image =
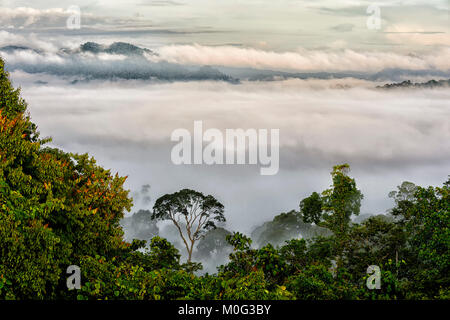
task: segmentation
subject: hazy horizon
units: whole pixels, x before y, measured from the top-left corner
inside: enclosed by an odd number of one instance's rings
[[[356,0],[335,3],[331,1],[253,1],[239,2],[189,1],[132,1],[125,4],[115,1],[78,1],[81,17],[80,29],[67,29],[66,22],[72,13],[68,9],[74,2],[49,1],[0,1],[0,53],[15,85],[20,85],[33,120],[38,126],[42,136],[53,136],[52,145],[71,152],[88,152],[103,166],[128,177],[126,185],[136,195],[142,185],[150,184],[151,202],[136,201],[133,211],[150,208],[158,197],[187,187],[215,196],[224,205],[229,229],[246,232],[282,212],[298,209],[300,200],[315,191],[320,192],[329,186],[331,166],[349,162],[356,181],[364,196],[361,213],[380,214],[394,206],[385,190],[393,190],[405,180],[424,186],[442,184],[450,172],[450,88],[433,89],[381,90],[376,86],[407,80],[421,82],[450,78],[450,49],[448,1],[380,1],[380,28],[368,29],[370,1]],[[260,176],[258,166],[242,165],[174,165],[170,158],[170,133],[177,128],[192,130],[194,120],[202,120],[206,127],[222,130],[239,128],[280,129],[280,170],[276,176]],[[145,50],[131,53],[107,51],[113,42],[125,42]],[[80,45],[92,41],[103,46],[101,52],[80,51]]]

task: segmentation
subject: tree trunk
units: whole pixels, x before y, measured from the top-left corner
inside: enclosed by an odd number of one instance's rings
[[[187,263],[190,263],[192,258],[193,249],[195,241],[192,241],[191,239],[191,244],[189,249],[188,247],[188,258]]]

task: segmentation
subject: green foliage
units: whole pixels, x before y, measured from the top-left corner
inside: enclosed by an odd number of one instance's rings
[[[323,191],[322,196],[323,205],[322,208],[324,212],[322,225],[332,231],[339,238],[345,237],[349,227],[349,223],[352,215],[359,215],[361,203],[363,196],[360,191],[356,188],[356,183],[354,179],[350,178],[347,174],[350,169],[348,164],[333,166],[333,170],[331,173],[333,184],[330,189]]]
[[[231,300],[238,300],[242,299],[257,300],[263,300],[271,298],[269,290],[266,289],[266,282],[262,271],[254,271],[240,277],[235,277],[227,278],[221,281],[220,285],[221,291],[219,295],[220,299]]]
[[[339,271],[343,264],[344,254],[350,226],[351,216],[353,215],[357,216],[360,212],[361,201],[363,197],[362,193],[357,189],[355,180],[347,175],[351,168],[348,164],[334,166],[331,174],[333,183],[330,188],[322,192],[322,197],[315,193],[305,199],[300,204],[304,221],[311,221],[333,232],[335,243],[333,246],[333,250]]]
[[[414,266],[410,271],[408,275],[412,280],[409,288],[410,292],[418,292],[415,297],[440,298],[442,293],[448,292],[450,284],[450,207],[449,186],[446,182],[442,187],[427,187],[429,188],[418,187],[414,195],[414,199],[410,201],[408,206],[404,206],[397,212],[402,214],[401,225],[408,231],[408,252],[411,260],[414,261]]]
[[[3,60],[0,57],[0,108],[3,112],[3,115],[10,119],[13,119],[20,115],[24,114],[27,108],[27,104],[20,96],[20,89],[14,89],[10,81],[8,72],[6,72]],[[33,123],[28,122],[27,127],[31,132],[35,133],[36,127]]]
[[[262,271],[267,282],[268,288],[273,288],[276,283],[279,283],[284,276],[287,270],[287,266],[283,258],[275,247],[269,244],[259,249],[251,249],[251,239],[238,232],[236,232],[226,237],[228,241],[234,248],[234,252],[229,255],[230,262],[227,265],[219,267],[220,275],[227,277],[233,276],[237,274],[243,276],[251,272]]]
[[[88,299],[111,299],[148,300],[177,299],[185,297],[192,290],[191,288],[194,284],[195,276],[184,271],[161,269],[150,271],[145,271],[143,267],[118,261],[114,259],[108,261],[105,257],[86,257],[81,262],[82,278],[85,279],[82,288],[77,294],[77,299],[83,300]]]
[[[312,223],[319,224],[322,214],[322,210],[323,202],[321,196],[317,192],[313,192],[310,196],[304,199],[300,203],[300,211],[302,215],[304,223]]]
[[[129,248],[121,257],[128,263],[141,266],[146,271],[151,271],[159,269],[163,269],[178,270],[182,268],[180,264],[180,255],[178,250],[169,242],[165,239],[155,235],[151,240],[149,247],[144,252],[136,250],[145,247],[146,240],[133,240]]]
[[[380,216],[370,218],[359,225],[355,225],[351,228],[345,250],[345,255],[346,259],[345,263],[346,269],[355,274],[363,274],[369,265],[376,265],[380,266],[388,260],[399,261],[405,258],[405,252],[404,248],[406,243],[406,234],[401,226],[387,221]]]
[[[169,242],[165,239],[159,237],[155,237],[151,240],[149,258],[151,259],[151,263],[155,269],[160,269],[164,268],[169,269],[179,269],[180,255],[175,247]]]
[[[188,253],[188,258],[187,262],[190,264],[195,243],[202,238],[208,230],[215,229],[218,223],[225,222],[224,211],[224,206],[211,195],[206,195],[190,189],[184,189],[172,194],[167,194],[157,199],[153,209],[152,219],[161,220],[170,220],[176,227]]]
[[[361,285],[359,294],[361,299],[378,300],[382,300],[403,299],[405,298],[407,278],[399,279],[399,272],[402,266],[406,266],[406,262],[402,260],[395,262],[391,259],[389,259],[385,262],[380,264],[379,266],[381,270],[381,289],[377,290],[370,290],[365,286]],[[366,281],[369,276],[363,277],[362,282],[366,284]]]
[[[239,250],[241,251],[250,249],[252,242],[250,238],[239,232],[234,232],[233,234],[225,236],[228,243],[232,246],[233,246],[234,250]]]
[[[312,257],[308,251],[307,241],[303,239],[293,239],[285,242],[287,243],[279,249],[282,258],[285,262],[288,269],[288,274],[292,274],[301,270],[312,262]]]
[[[356,288],[352,286],[350,281],[341,275],[341,276],[337,278],[323,265],[309,265],[303,270],[289,279],[287,288],[299,299],[304,300],[324,300],[347,299],[356,299]]]
[[[21,299],[28,298],[42,299],[58,297],[66,282],[62,278],[68,265],[79,263],[81,256],[112,255],[125,247],[122,238],[123,233],[119,223],[124,211],[130,209],[131,201],[122,186],[125,180],[96,165],[95,160],[85,155],[68,154],[56,149],[43,148],[44,140],[39,140],[35,125],[31,122],[29,116],[25,116],[26,105],[19,95],[19,91],[12,88],[2,62],[0,59],[0,237],[0,276],[12,284],[2,288],[0,297]]]
[[[361,203],[363,196],[356,186],[355,180],[347,175],[350,170],[350,166],[346,164],[334,166],[331,173],[333,185],[322,193],[321,197],[317,192],[312,193],[311,196],[304,199],[299,203],[303,221],[309,223],[313,222],[332,231],[336,237],[342,240],[346,237],[350,223],[352,215],[359,215]]]
[[[271,288],[276,284],[281,282],[282,279],[286,276],[287,272],[287,266],[285,261],[282,256],[277,249],[276,249],[270,244],[266,245],[258,250],[255,259],[255,268],[263,270],[265,276],[268,283]]]

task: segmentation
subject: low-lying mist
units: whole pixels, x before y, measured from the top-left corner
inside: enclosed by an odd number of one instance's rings
[[[96,81],[69,85],[47,75],[32,75],[19,71],[11,73],[15,84],[22,84],[22,95],[27,100],[33,121],[38,124],[42,136],[54,136],[53,145],[72,152],[88,152],[96,158],[101,165],[128,176],[127,184],[135,200],[134,213],[140,209],[150,210],[158,197],[185,188],[193,189],[215,196],[225,207],[226,229],[250,234],[255,228],[282,212],[297,210],[300,200],[316,191],[320,192],[331,184],[329,173],[333,165],[348,162],[351,166],[351,172],[364,196],[361,211],[364,215],[384,213],[394,205],[386,194],[406,179],[420,185],[438,185],[445,181],[450,169],[450,104],[450,91],[446,89],[421,89],[387,90],[376,89],[376,83],[356,79],[312,80],[291,79],[282,81],[230,83],[214,81],[151,84],[141,81]],[[275,176],[261,176],[257,165],[173,165],[170,154],[175,142],[170,141],[172,130],[184,128],[192,132],[194,120],[202,120],[204,128],[280,129],[280,170]],[[174,242],[183,254],[185,250],[176,241],[177,235],[165,227],[160,234]],[[215,272],[216,263],[204,267],[207,272]],[[134,231],[126,228],[129,237]],[[45,85],[37,83],[38,79],[45,81]]]

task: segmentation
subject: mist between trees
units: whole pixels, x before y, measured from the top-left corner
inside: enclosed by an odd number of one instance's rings
[[[159,197],[152,209],[139,211],[124,219],[124,211],[131,211],[132,201],[129,192],[122,187],[126,179],[103,168],[87,155],[74,154],[46,146],[50,139],[42,139],[27,112],[27,104],[20,96],[20,91],[12,87],[2,60],[0,62],[0,299],[317,299],[450,299],[450,244],[449,179],[440,186],[421,187],[405,181],[394,191],[386,190],[386,194],[394,200],[394,206],[388,214],[357,219],[363,197],[347,163],[332,167],[330,188],[323,190],[311,190],[311,196],[299,200],[298,208],[275,216],[273,220],[258,227],[248,236],[225,228],[226,209],[214,196],[194,190],[184,189]],[[71,265],[77,265],[81,273],[80,290],[68,290],[66,286],[66,268]],[[378,265],[381,271],[381,288],[372,290],[366,287],[367,266]],[[203,261],[215,261],[218,267],[207,265],[202,275]],[[122,224],[127,231],[125,240]],[[148,187],[144,187],[144,194],[148,194]]]

